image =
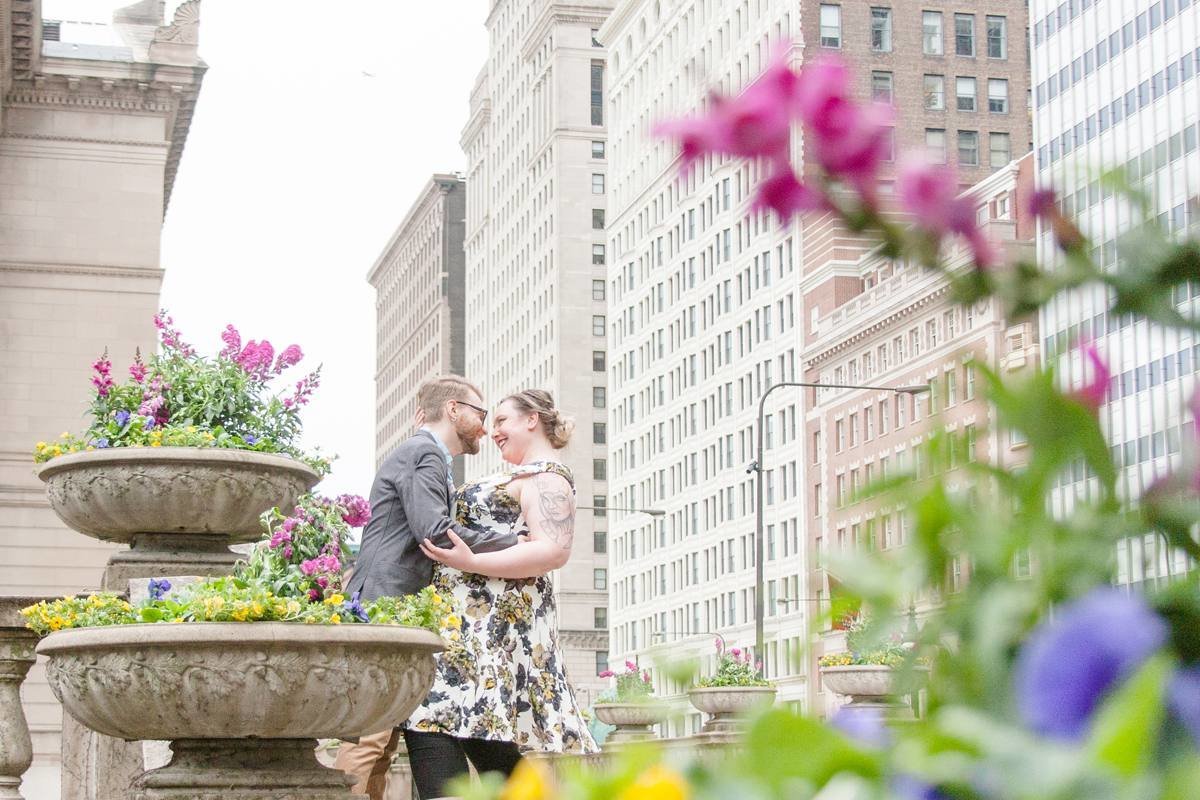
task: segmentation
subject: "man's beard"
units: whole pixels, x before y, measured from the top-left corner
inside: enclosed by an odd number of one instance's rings
[[[475,455],[479,453],[480,449],[480,439],[478,426],[470,421],[464,424],[460,423],[455,426],[455,432],[459,439],[463,453],[469,455]]]

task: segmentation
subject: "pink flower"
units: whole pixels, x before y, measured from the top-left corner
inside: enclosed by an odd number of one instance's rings
[[[741,654],[741,649],[735,647],[730,650],[730,654],[735,658],[739,658]]]
[[[361,496],[344,494],[337,498],[336,503],[343,510],[342,519],[352,527],[360,527],[366,524],[371,518],[371,511],[369,502]]]
[[[304,357],[301,348],[295,344],[291,344],[278,355],[272,373],[277,375],[299,362]]]
[[[1032,191],[1026,200],[1026,211],[1034,217],[1049,224],[1057,244],[1063,251],[1075,248],[1083,244],[1084,238],[1077,226],[1062,213],[1057,203],[1055,191],[1049,187]]]
[[[283,550],[283,554],[286,559],[291,559],[294,552],[293,548],[290,544],[285,546]]]
[[[718,655],[723,655],[723,642],[721,638],[714,638],[715,648]]]
[[[786,223],[796,214],[811,211],[829,209],[830,205],[826,197],[819,191],[799,181],[791,167],[785,160],[776,163],[773,174],[758,186],[753,203],[753,211],[768,209],[774,212],[782,223]]]
[[[609,678],[614,677],[614,673],[610,670],[606,669],[598,673],[598,677],[605,678]]]
[[[269,341],[263,340],[260,344],[252,339],[234,359],[246,373],[260,379],[265,379],[269,374],[274,358],[274,349]]]
[[[183,341],[179,331],[173,327],[173,319],[167,315],[165,310],[160,310],[153,318],[155,326],[159,331],[160,339],[165,351],[171,351],[186,358],[194,355],[194,349]]]
[[[1091,341],[1083,340],[1080,343],[1086,359],[1092,366],[1092,378],[1071,394],[1073,398],[1093,411],[1097,411],[1103,403],[1106,395],[1111,374],[1110,370]]]
[[[221,339],[225,343],[225,347],[220,351],[219,355],[231,359],[235,359],[241,351],[241,337],[239,331],[231,324],[228,323],[221,335]]]
[[[319,367],[296,383],[296,390],[290,398],[286,398],[283,402],[284,408],[290,408],[305,405],[308,403],[312,393],[319,385],[320,379],[320,367]]]
[[[1026,211],[1036,219],[1047,219],[1057,211],[1055,190],[1047,188],[1043,188],[1032,191],[1026,201]]]
[[[134,361],[129,368],[129,373],[134,382],[139,384],[143,383],[149,369],[145,365],[140,354],[140,348],[135,349],[135,357]]]
[[[328,578],[324,576],[316,578],[316,582],[319,588],[323,590],[327,588],[329,584]]]
[[[999,260],[992,244],[977,224],[975,216],[975,201],[969,196],[960,195],[956,171],[945,165],[933,164],[920,157],[908,159],[901,167],[896,182],[897,193],[901,207],[914,217],[914,224],[938,240],[949,234],[956,234],[964,238],[976,264],[981,267],[990,267]]]
[[[108,357],[107,348],[102,355],[92,366],[96,374],[90,379],[96,390],[99,397],[107,397],[115,384],[111,377],[111,362]]]
[[[310,589],[307,593],[308,597],[311,602],[315,602],[319,601],[321,597],[320,592],[316,589]]]
[[[872,206],[876,203],[875,193],[879,171],[891,148],[891,123],[894,119],[894,108],[884,103],[860,104],[852,97],[850,72],[845,63],[838,58],[826,57],[804,66],[795,93],[794,110],[809,134],[805,143],[806,152],[832,177],[844,181],[858,191],[865,204]]]

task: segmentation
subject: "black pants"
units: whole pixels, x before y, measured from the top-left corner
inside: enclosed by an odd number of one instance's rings
[[[515,768],[521,757],[516,743],[453,737],[445,734],[407,730],[403,731],[409,759],[420,800],[428,800],[448,796],[446,785],[451,779],[468,774],[468,759],[478,773],[499,772],[507,777]]]

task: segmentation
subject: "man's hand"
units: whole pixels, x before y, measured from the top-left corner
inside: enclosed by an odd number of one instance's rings
[[[435,545],[428,538],[420,542],[420,546],[424,554],[432,560],[466,572],[471,572],[476,570],[475,564],[476,556],[457,534],[451,529],[447,529],[447,535],[452,544],[452,548],[441,548]]]

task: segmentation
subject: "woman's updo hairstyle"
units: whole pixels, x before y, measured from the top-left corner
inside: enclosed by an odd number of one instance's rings
[[[556,449],[561,449],[567,446],[575,426],[573,418],[562,413],[555,407],[553,397],[549,392],[539,389],[529,389],[507,396],[504,401],[511,402],[518,411],[525,414],[537,413],[543,431],[551,445]]]

